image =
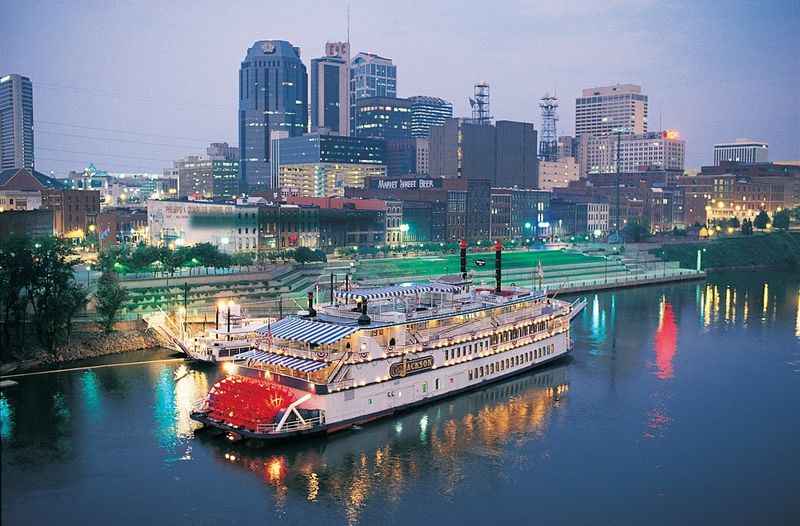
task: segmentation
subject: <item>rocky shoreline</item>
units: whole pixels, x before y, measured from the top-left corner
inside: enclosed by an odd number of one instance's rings
[[[151,350],[165,347],[165,343],[153,331],[146,329],[129,329],[116,331],[109,334],[100,331],[94,331],[74,332],[68,344],[60,348],[53,354],[48,353],[42,350],[33,350],[26,353],[29,357],[17,361],[1,364],[0,369],[0,374],[25,371],[42,367],[85,359],[136,351]]]

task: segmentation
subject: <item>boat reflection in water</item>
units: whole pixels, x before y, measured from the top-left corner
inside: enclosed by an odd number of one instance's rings
[[[276,509],[281,510],[288,498],[312,501],[329,499],[343,504],[348,523],[358,522],[360,512],[372,495],[379,493],[390,502],[398,501],[415,481],[435,473],[443,479],[437,483],[439,492],[449,496],[464,478],[463,471],[474,456],[490,458],[498,469],[515,459],[508,457],[507,442],[535,440],[543,435],[555,407],[566,402],[568,361],[470,393],[449,399],[341,434],[256,449],[244,445],[224,443],[201,434],[207,446],[214,449],[220,460],[242,466],[263,478],[264,482],[274,488]]]

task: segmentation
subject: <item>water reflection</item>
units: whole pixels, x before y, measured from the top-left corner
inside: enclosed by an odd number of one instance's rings
[[[96,423],[102,419],[102,402],[100,390],[100,386],[96,372],[93,370],[87,370],[82,373],[80,377],[81,397],[86,413],[90,421]]]
[[[282,454],[273,454],[274,448],[269,445],[261,453],[245,446],[224,444],[212,437],[204,441],[215,450],[220,460],[241,466],[258,475],[273,491],[276,510],[280,512],[292,496],[315,502],[328,500],[342,504],[348,524],[358,523],[367,504],[374,499],[384,498],[390,502],[399,502],[421,477],[437,476],[438,492],[450,496],[465,479],[465,473],[475,456],[491,459],[488,465],[499,472],[521,461],[508,446],[509,442],[519,443],[540,438],[547,428],[552,410],[564,401],[568,390],[567,365],[562,364],[419,410],[366,426],[362,429],[298,444],[281,445]]]
[[[800,339],[800,291],[798,291],[797,302],[796,324],[795,327],[795,336]]]
[[[156,423],[156,432],[160,445],[165,448],[170,448],[174,447],[184,440],[191,437],[196,426],[189,417],[194,402],[206,395],[209,389],[208,373],[204,370],[189,368],[184,363],[175,368],[167,367],[159,367],[155,384],[155,392],[154,415]]]
[[[0,391],[0,440],[8,440],[11,436],[14,422],[13,421],[13,416],[11,407],[7,399],[4,394]]]
[[[672,306],[663,295],[659,305],[659,323],[655,335],[655,350],[657,371],[656,375],[659,379],[664,380],[669,379],[673,377],[673,360],[676,353],[677,345],[677,327]]]

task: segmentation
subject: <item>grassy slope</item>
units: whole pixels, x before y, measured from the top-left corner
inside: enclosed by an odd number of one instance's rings
[[[368,260],[360,262],[357,272],[357,277],[366,279],[397,276],[412,276],[458,274],[459,270],[459,254],[436,257],[427,257],[384,260]],[[578,253],[553,250],[551,251],[523,252],[503,252],[503,268],[507,269],[522,268],[534,268],[540,260],[543,266],[548,266],[599,261],[603,259],[592,256],[586,256]],[[495,256],[494,252],[467,254],[467,264],[469,270],[484,270],[488,271],[493,269]],[[482,259],[486,261],[485,267],[477,267],[473,261]]]
[[[701,248],[707,249],[703,256],[703,268],[721,269],[735,267],[758,266],[786,266],[794,268],[800,268],[800,233],[777,232],[776,233],[718,239],[708,243],[689,243],[674,245],[665,245],[662,250],[653,251],[663,259],[680,261],[681,266],[687,268],[695,268],[697,250]]]

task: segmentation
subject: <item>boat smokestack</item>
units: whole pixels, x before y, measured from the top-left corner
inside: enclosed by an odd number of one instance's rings
[[[502,257],[502,245],[499,240],[497,240],[494,247],[495,251],[495,276],[496,282],[495,293],[500,295],[501,291],[502,269],[501,267]]]
[[[311,317],[315,317],[317,313],[316,312],[313,305],[314,303],[314,293],[312,292],[308,292],[307,296],[308,300],[308,316]]]
[[[466,279],[467,275],[466,264],[466,260],[467,242],[463,238],[460,242],[460,271],[462,279]]]
[[[361,305],[360,303],[361,310],[361,314],[358,319],[358,325],[368,325],[371,323],[371,319],[367,313],[367,298],[361,298]]]

